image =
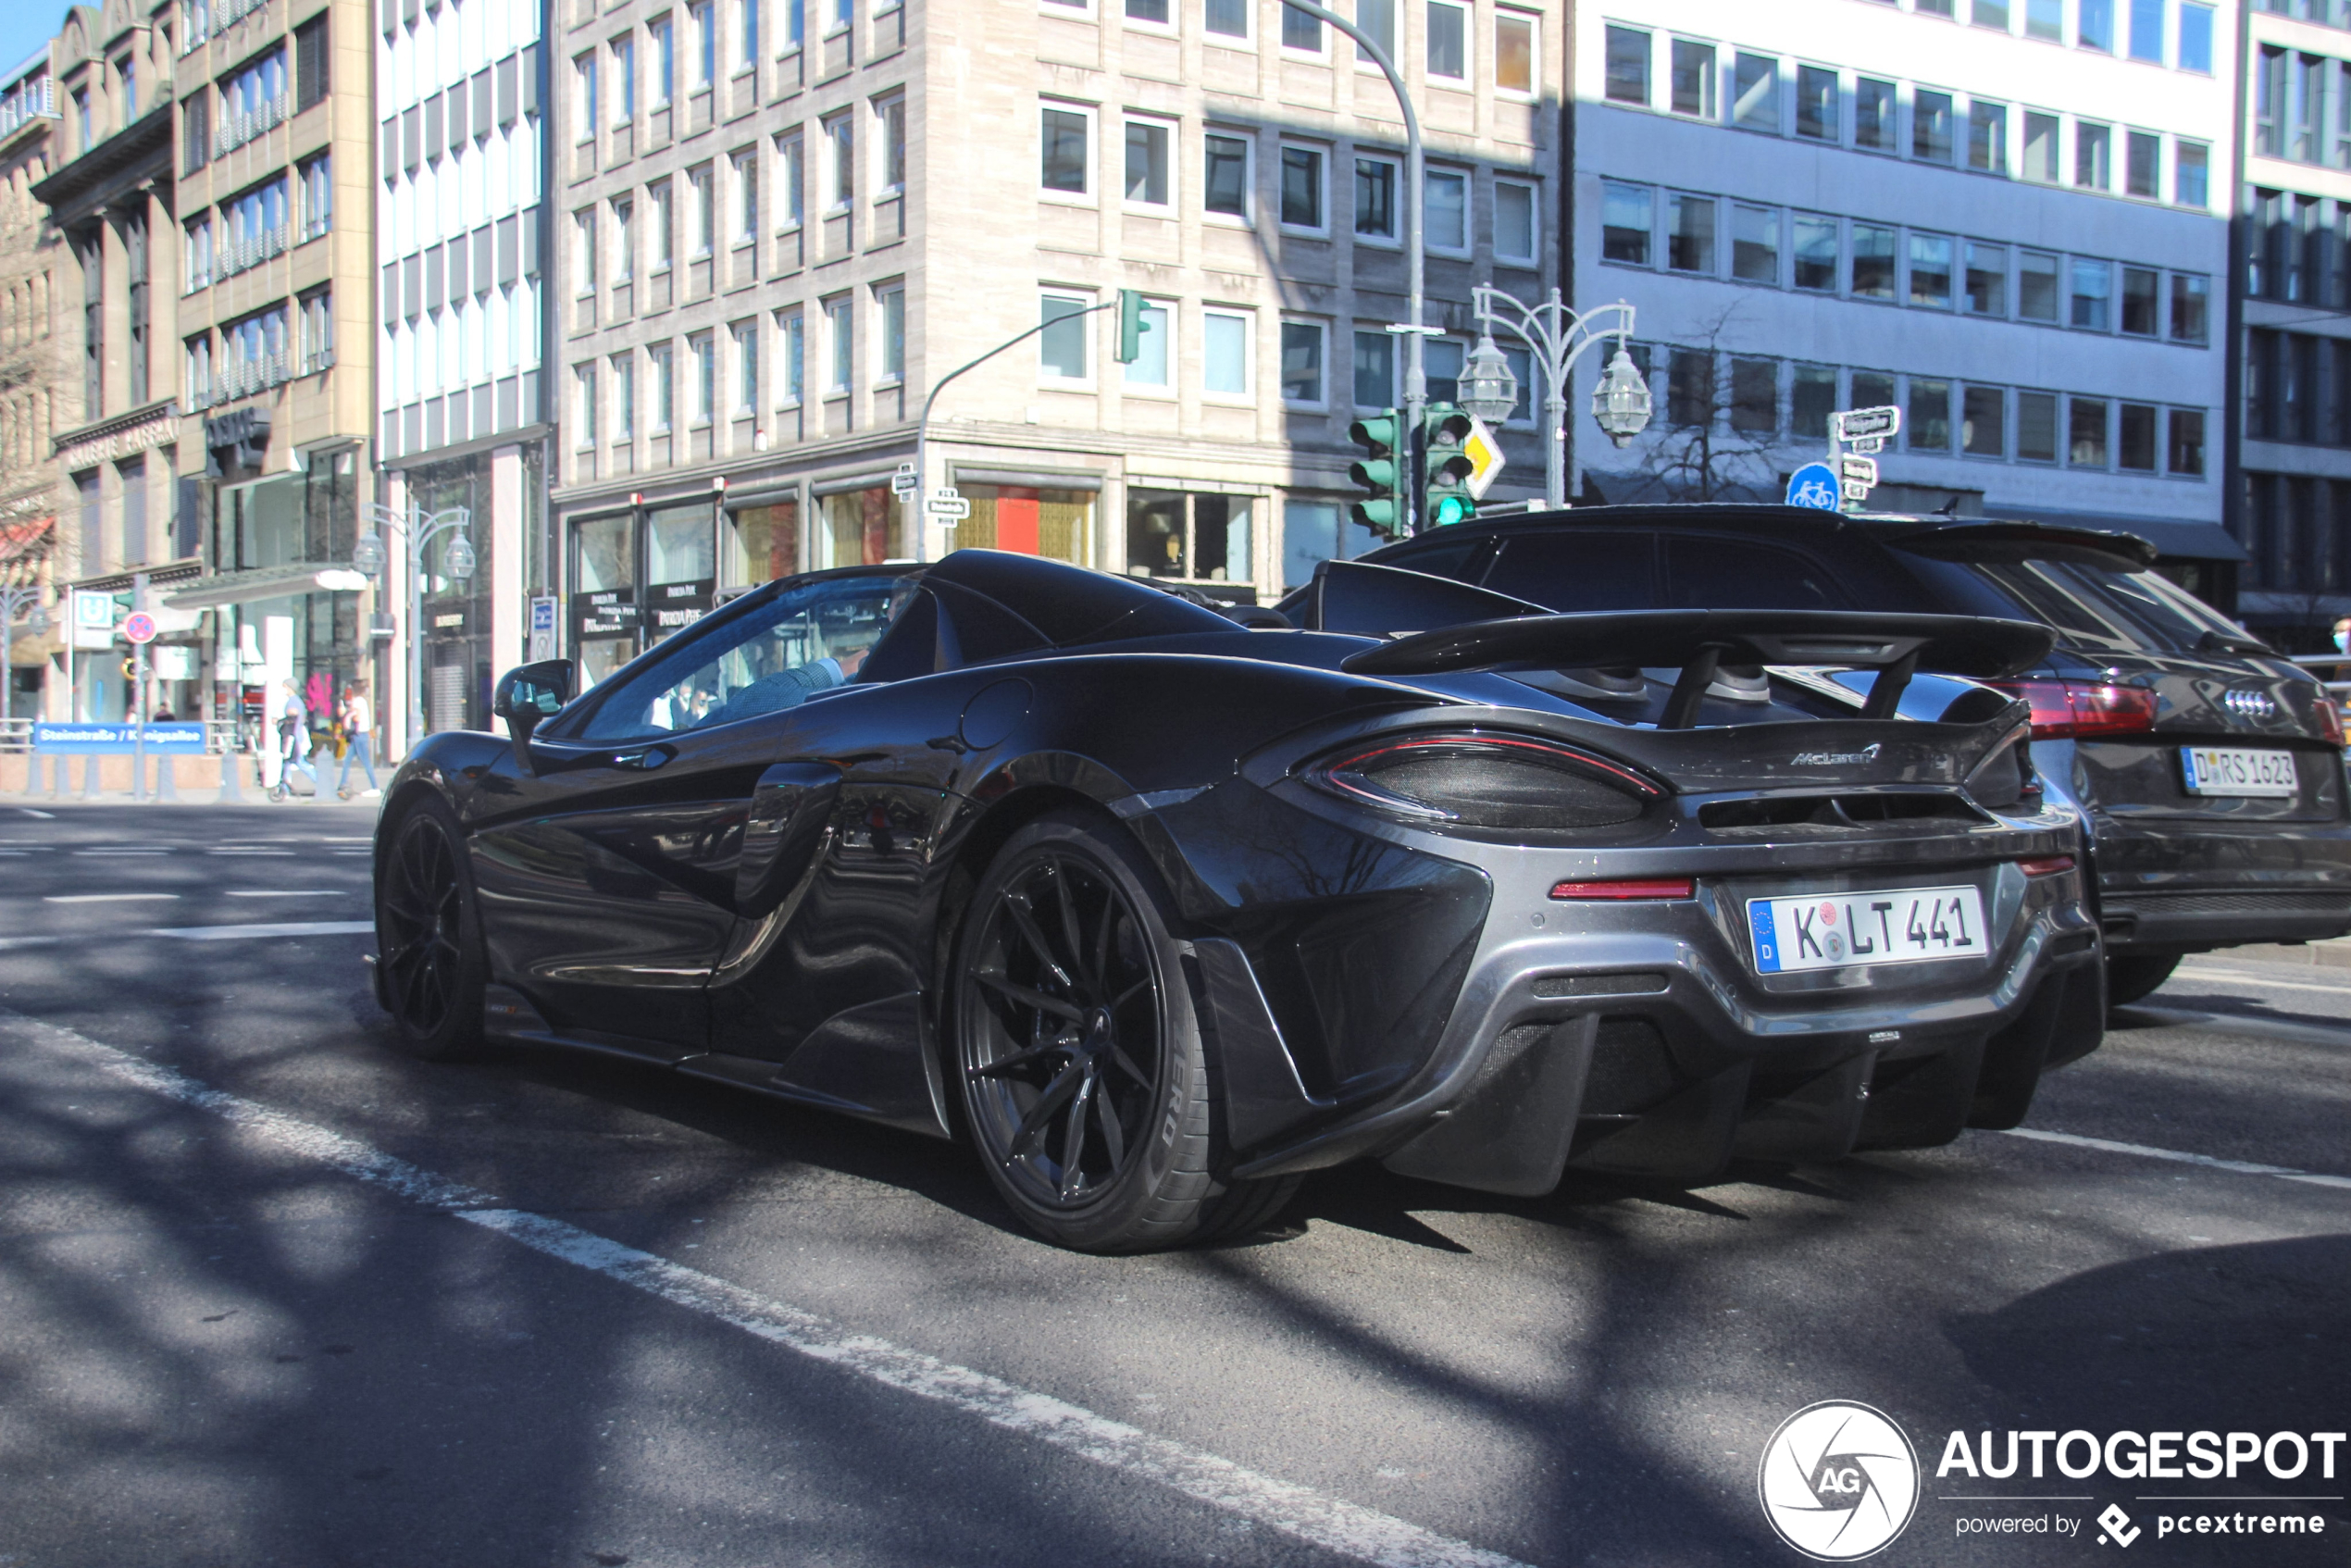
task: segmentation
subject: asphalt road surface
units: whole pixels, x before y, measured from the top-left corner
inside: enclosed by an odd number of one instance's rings
[[[1282,1228],[1238,1244],[1117,1261],[1057,1252],[1013,1227],[964,1151],[608,1060],[516,1050],[435,1068],[393,1054],[364,982],[371,810],[313,804],[218,808],[0,804],[0,1565],[447,1565],[1422,1564],[1796,1564],[1758,1503],[1759,1459],[1781,1422],[1815,1400],[1865,1401],[1904,1428],[1925,1468],[1915,1515],[1883,1562],[2351,1562],[2350,1452],[2284,1481],[2254,1465],[2232,1482],[1937,1476],[1953,1430],[2341,1432],[2351,1420],[2351,977],[2212,955],[2194,960],[2093,1057],[2046,1082],[2026,1136],[1972,1132],[1949,1149],[1785,1171],[1754,1168],[1687,1194],[1578,1179],[1542,1201],[1497,1200],[1351,1167],[1314,1178]],[[2319,1518],[2319,1537],[2158,1534],[2166,1512]],[[2130,1514],[2128,1555],[2101,1540],[2108,1504]],[[2011,1517],[2043,1532],[1961,1534]]]

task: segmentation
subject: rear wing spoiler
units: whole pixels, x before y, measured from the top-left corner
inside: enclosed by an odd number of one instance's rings
[[[1891,718],[1912,675],[1921,668],[1967,677],[2000,678],[2030,669],[2046,655],[2055,642],[2055,629],[2034,623],[1988,617],[1798,610],[1653,610],[1560,614],[1445,579],[1354,563],[1332,563],[1318,585],[1314,602],[1327,619],[1323,628],[1394,638],[1348,657],[1341,667],[1366,676],[1422,676],[1527,664],[1556,667],[1675,667],[1681,671],[1660,728],[1686,728],[1720,666],[1823,666],[1878,669],[1862,717]],[[1371,625],[1327,625],[1331,611],[1405,609],[1414,584],[1363,579],[1366,571],[1433,584],[1422,607],[1485,609],[1481,618],[1397,636]]]
[[[2060,560],[2111,569],[2140,570],[2152,566],[2159,553],[2155,545],[2137,534],[2022,521],[1973,521],[1954,523],[1885,539],[1888,546],[1934,559],[1959,562],[2016,562],[2029,560]]]

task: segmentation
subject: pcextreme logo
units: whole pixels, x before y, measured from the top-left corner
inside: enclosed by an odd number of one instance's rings
[[[1909,1523],[1920,1496],[1920,1464],[1908,1437],[1889,1417],[1867,1404],[1831,1400],[1810,1405],[1783,1422],[1765,1447],[1760,1467],[1759,1492],[1765,1515],[1782,1539],[1803,1555],[1822,1562],[1848,1562],[1870,1556],[1894,1541]]]

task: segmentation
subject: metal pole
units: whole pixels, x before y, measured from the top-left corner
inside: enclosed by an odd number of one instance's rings
[[[425,708],[422,688],[423,654],[420,618],[424,548],[429,537],[422,531],[423,513],[413,508],[409,515],[410,526],[404,532],[407,548],[407,611],[409,728],[407,750],[412,753],[424,734]]]
[[[1350,37],[1381,69],[1395,94],[1404,118],[1408,144],[1404,209],[1408,282],[1407,320],[1402,326],[1407,342],[1404,416],[1406,439],[1416,441],[1427,399],[1424,348],[1424,256],[1423,241],[1424,152],[1417,115],[1403,81],[1384,50],[1351,21],[1312,0],[1284,0],[1290,6],[1321,20]],[[1410,521],[1411,531],[1418,531],[1421,520],[1417,515],[1421,488],[1416,460],[1408,458],[1416,467],[1411,490],[1415,515]]]
[[[147,798],[144,769],[144,740],[148,709],[145,698],[146,670],[145,644],[133,642],[132,702],[134,730],[133,800],[143,803]],[[148,576],[143,572],[134,574],[132,579],[133,612],[144,611],[147,595]]]
[[[1533,307],[1490,285],[1474,285],[1474,302],[1489,335],[1496,324],[1520,339],[1541,359],[1548,380],[1544,408],[1549,424],[1546,431],[1547,504],[1554,507],[1565,505],[1566,384],[1574,364],[1593,346],[1612,335],[1622,342],[1628,336],[1635,319],[1634,307],[1622,300],[1580,315],[1567,308],[1556,287],[1544,305]],[[1496,314],[1496,301],[1504,302],[1517,313],[1516,320]],[[1613,328],[1601,329],[1593,323],[1611,312],[1620,317]]]

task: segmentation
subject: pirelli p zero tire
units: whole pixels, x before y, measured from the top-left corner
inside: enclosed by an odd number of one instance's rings
[[[404,1051],[421,1059],[445,1062],[465,1055],[481,1043],[487,969],[476,890],[461,829],[451,809],[436,797],[425,797],[399,821],[378,872],[375,898],[380,994],[393,1021],[395,1039]]]
[[[1095,1253],[1162,1249],[1266,1223],[1294,1189],[1294,1183],[1221,1185],[1212,1177],[1218,1152],[1209,1063],[1165,898],[1148,862],[1115,826],[1078,814],[1053,814],[1024,827],[1001,848],[978,882],[959,934],[951,977],[952,1066],[966,1127],[989,1181],[1027,1226],[1059,1245]]]
[[[2181,954],[2118,954],[2108,957],[2108,1007],[2119,1007],[2143,1000],[2166,982],[2181,961]]]

